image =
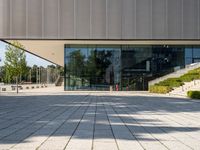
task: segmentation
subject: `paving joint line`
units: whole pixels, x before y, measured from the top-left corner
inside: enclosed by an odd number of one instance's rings
[[[64,150],[66,149],[71,140],[75,133],[78,128],[78,127],[80,124],[84,116],[88,109],[91,104],[92,100],[91,96],[90,98],[91,100],[89,102],[87,107],[81,117],[81,118],[78,123],[71,136],[63,149]]]

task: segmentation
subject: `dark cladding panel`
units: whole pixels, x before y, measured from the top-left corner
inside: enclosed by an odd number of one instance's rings
[[[167,9],[168,13],[168,38],[171,39],[181,39],[182,37],[182,0],[168,0],[168,11]]]
[[[123,13],[122,11],[122,37],[123,39],[136,38],[136,0],[123,0],[122,7],[123,5],[122,9]]]
[[[137,31],[136,29],[137,35],[137,39],[151,39],[152,37],[151,38],[152,27],[151,20],[152,22],[151,9],[151,0],[137,0],[136,3],[137,7],[136,14],[136,21],[137,25],[136,23]]]
[[[107,17],[108,17],[107,22],[107,29],[108,39],[121,39],[122,31],[122,2],[124,0],[107,0],[108,4],[107,2],[107,14],[108,12]]]
[[[91,19],[92,23],[91,29],[92,31],[92,38],[97,39],[105,39],[106,37],[106,0],[92,0],[92,21]]]
[[[28,26],[27,36],[33,38],[42,37],[42,1],[40,0],[27,0],[28,4],[28,15],[27,13],[28,17],[28,22],[27,20]]]
[[[198,37],[198,32],[195,31],[198,31],[198,0],[183,0],[183,38],[186,39],[193,39]]]
[[[157,39],[164,39],[168,38],[166,36],[166,0],[152,0],[152,38]]]
[[[57,38],[58,36],[58,19],[59,21],[58,16],[58,0],[44,0],[44,19],[43,17],[44,25],[43,23],[44,27],[44,37],[48,39],[49,38]]]
[[[21,38],[26,37],[26,0],[13,0],[11,1],[12,3],[12,7],[10,8],[12,13],[11,15],[12,17],[12,24],[11,22],[12,29],[11,31],[12,37]]]
[[[90,37],[90,0],[76,0],[76,7],[75,5],[76,9],[76,38],[81,39],[89,39]]]
[[[67,39],[65,38],[73,39],[74,37],[74,0],[61,0],[60,3],[60,23],[61,21],[60,26],[60,34],[61,38]]]

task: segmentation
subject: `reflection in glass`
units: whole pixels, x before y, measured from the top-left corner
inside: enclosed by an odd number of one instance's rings
[[[85,89],[104,90],[108,90],[110,85],[114,85],[115,83],[120,82],[120,67],[119,63],[116,63],[116,61],[120,61],[120,52],[119,48],[115,47],[101,47],[97,48],[91,47],[78,47],[80,48],[74,47],[70,47],[66,49],[65,58],[66,82],[65,84],[66,90]]]
[[[199,60],[200,56],[200,47],[194,47],[193,50],[193,56],[194,58],[198,58]]]
[[[120,90],[148,90],[148,81],[149,81],[172,72],[178,69],[182,68],[186,65],[196,62],[200,62],[200,46],[189,46],[167,45],[65,45],[65,90],[109,90],[111,86],[115,91],[118,86]]]

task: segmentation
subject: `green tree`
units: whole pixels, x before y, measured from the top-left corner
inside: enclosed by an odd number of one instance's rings
[[[31,72],[31,81],[32,83],[36,83],[36,79],[37,81],[36,76],[38,66],[37,65],[33,65],[30,72]]]
[[[20,79],[21,81],[22,76],[28,75],[27,74],[28,70],[27,65],[25,52],[21,49],[24,49],[23,45],[16,41],[15,41],[11,44],[13,45],[8,45],[6,46],[5,59],[4,63],[5,65],[5,71],[6,73],[5,78],[7,82],[8,83],[12,83],[10,82],[16,81],[16,84],[18,84],[18,80]]]
[[[0,82],[4,82],[5,69],[5,67],[4,66],[0,66]]]

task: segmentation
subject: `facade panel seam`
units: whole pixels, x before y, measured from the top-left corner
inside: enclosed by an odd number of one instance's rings
[[[150,34],[149,36],[152,40],[153,36],[153,4],[152,0],[150,0],[150,31],[149,35]]]
[[[108,0],[106,0],[106,39],[108,39]]]
[[[135,40],[137,37],[137,21],[136,23],[137,19],[137,0],[135,0],[135,8],[134,6],[135,10],[135,21],[134,19],[135,27]]]
[[[12,13],[13,7],[12,8],[13,3],[12,0],[10,0],[10,8],[9,6],[10,10],[10,19],[9,17],[10,21],[10,37],[13,37],[12,26],[13,26],[12,15],[13,11]]]
[[[30,37],[27,35],[29,35],[28,32],[28,11],[29,9],[28,4],[28,0],[24,1],[26,2],[26,38]]]
[[[137,0],[135,0],[135,21],[134,19],[135,23],[135,38],[137,38]]]
[[[77,32],[76,34],[77,29],[76,20],[76,0],[74,0],[74,39],[76,39],[77,35],[76,36]]]
[[[168,0],[166,0],[166,3],[165,10],[166,8],[165,13],[165,33],[166,35],[162,38],[168,39],[169,37],[168,33],[169,35],[168,30]]]
[[[60,11],[60,6],[61,2],[60,1],[62,0],[59,0],[57,1],[58,5],[57,3],[58,7],[58,13],[57,11],[58,15],[57,18],[58,18],[57,31],[57,37],[60,38],[61,37],[60,30],[60,22],[61,18],[60,20],[61,15],[59,14],[61,14]]]
[[[89,36],[91,40],[93,38],[92,33],[92,0],[90,0],[90,36]]]
[[[44,0],[42,0],[42,38],[44,38]]]
[[[184,4],[183,0],[181,0],[181,39],[183,39],[184,35],[184,24],[183,26],[184,20]],[[187,36],[187,35],[186,34],[186,36]]]
[[[194,4],[193,4],[194,9],[193,9],[193,21],[194,21],[194,24],[193,24],[193,37],[197,37],[198,38],[198,34],[195,34],[195,20],[197,16],[195,16],[196,13],[195,12],[197,12],[196,7],[195,7],[196,5],[194,5],[198,3],[197,1],[199,0],[194,0]],[[197,6],[198,9],[198,6]],[[198,29],[197,29],[198,32]],[[195,1],[196,1],[196,2]],[[197,2],[197,3],[196,3]],[[198,20],[197,21],[198,21]]]
[[[120,20],[121,24],[121,31],[120,36],[121,34],[121,39],[123,39],[123,34],[122,36],[123,32],[123,26],[122,28],[123,24],[123,20],[122,17],[124,17],[123,14],[123,2],[122,1],[124,0],[120,0],[121,14],[121,22]]]
[[[137,13],[136,9],[137,7],[137,2],[136,1],[138,0],[134,0],[134,17],[133,22],[134,20],[134,27],[135,25],[134,29],[135,33],[134,31],[135,36],[134,34],[134,39],[136,39],[137,31],[137,25],[136,21]]]
[[[198,7],[197,5],[198,11],[197,9],[198,13],[197,16],[198,18],[197,19],[198,31],[197,38],[200,39],[200,9],[199,11],[200,7],[200,0],[198,0]]]

